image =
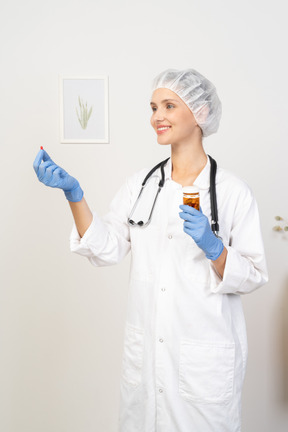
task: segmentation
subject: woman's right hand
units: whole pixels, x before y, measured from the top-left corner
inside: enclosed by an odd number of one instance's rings
[[[78,181],[73,177],[68,174],[64,169],[55,164],[48,154],[45,150],[41,149],[38,153],[34,161],[33,166],[35,172],[40,182],[50,187],[62,189],[63,190],[68,201],[73,202],[78,202],[82,200],[83,196],[83,192],[80,186]]]

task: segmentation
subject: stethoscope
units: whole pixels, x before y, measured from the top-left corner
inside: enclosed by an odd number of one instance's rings
[[[128,224],[133,227],[145,228],[150,223],[158,196],[162,189],[164,185],[165,181],[165,173],[164,168],[167,162],[171,158],[169,157],[152,168],[150,172],[146,176],[142,183],[141,189],[139,194],[128,218]],[[132,218],[134,212],[136,208],[142,193],[148,180],[157,169],[161,169],[161,178],[158,185],[158,189],[156,193],[150,213],[148,219],[145,223],[141,220],[138,222],[133,221]],[[208,154],[210,161],[210,200],[212,221],[211,222],[211,228],[216,237],[220,238],[219,235],[219,231],[218,214],[216,192],[216,178],[217,164],[215,160]]]

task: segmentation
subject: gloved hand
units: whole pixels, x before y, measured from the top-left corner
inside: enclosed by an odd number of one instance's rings
[[[184,221],[184,232],[191,236],[196,243],[204,252],[207,258],[214,261],[220,256],[224,248],[224,246],[221,240],[215,236],[211,229],[208,219],[202,212],[202,210],[199,211],[190,206],[186,205],[180,205],[180,209],[183,211],[179,215]]]
[[[69,175],[66,171],[54,163],[50,157],[45,150],[41,149],[38,153],[33,164],[33,167],[40,182],[44,183],[46,185],[54,188],[58,188],[63,190],[68,201],[75,202],[80,202],[83,196],[83,192],[80,186],[78,181],[73,177]]]

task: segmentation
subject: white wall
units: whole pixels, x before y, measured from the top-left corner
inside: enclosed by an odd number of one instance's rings
[[[146,1],[126,0],[52,0],[44,2],[37,0],[1,2],[0,20],[1,42],[1,130],[1,228],[0,355],[0,430],[7,432],[96,431],[117,432],[118,391],[129,265],[129,257],[119,266],[95,269],[85,259],[70,253],[68,240],[72,223],[72,218],[62,192],[46,188],[38,182],[31,166],[40,145],[45,147],[54,160],[79,179],[91,206],[102,214],[106,211],[110,200],[127,175],[143,167],[148,167],[165,158],[168,150],[158,146],[149,122],[150,82],[157,73],[169,67],[182,68],[193,67],[208,77],[216,86],[223,104],[223,118],[219,132],[206,140],[206,148],[221,165],[236,173],[250,184],[258,200],[270,274],[270,284],[243,299],[247,324],[250,352],[243,401],[243,432],[285,432],[288,426],[288,239],[272,231],[276,213],[288,217],[287,192],[287,57],[285,52],[288,35],[284,0],[201,1],[181,0]],[[109,74],[110,90],[110,145],[60,145],[59,138],[58,74],[77,76]]]

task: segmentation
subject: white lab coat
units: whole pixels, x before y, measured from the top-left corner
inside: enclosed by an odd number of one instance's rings
[[[95,214],[91,225],[81,240],[74,225],[71,237],[71,250],[87,257],[95,267],[118,263],[131,250],[132,258],[123,362],[119,432],[241,432],[241,391],[246,368],[247,352],[246,330],[240,295],[253,291],[267,281],[267,274],[257,206],[250,189],[245,183],[223,169],[218,169],[216,180],[220,233],[228,252],[223,281],[216,273],[212,265],[203,252],[183,230],[183,221],[179,216],[182,193],[181,186],[171,179],[171,161],[165,167],[166,182],[159,196],[150,225],[143,229],[130,227],[127,223],[128,216],[137,197],[143,180],[149,170],[143,170],[130,178],[115,197],[107,216],[101,219]],[[150,212],[160,177],[159,169],[149,181],[133,220],[138,221]],[[207,164],[194,183],[199,187],[202,212],[210,218],[209,178],[210,162],[207,158]]]

